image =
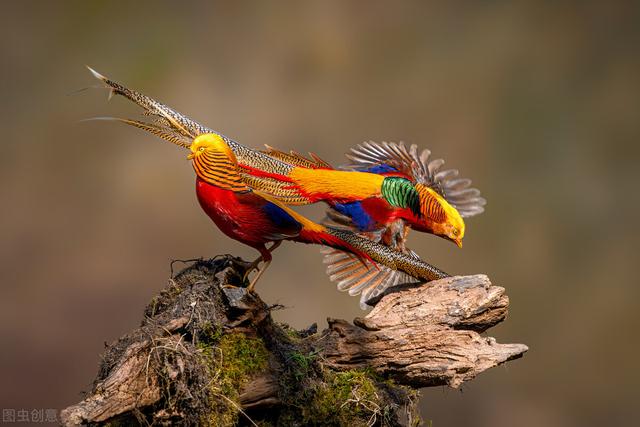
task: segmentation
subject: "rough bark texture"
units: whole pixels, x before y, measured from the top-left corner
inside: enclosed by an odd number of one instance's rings
[[[480,333],[505,319],[509,301],[503,288],[492,285],[485,275],[453,277],[418,286],[395,289],[380,299],[372,311],[352,324],[344,320],[328,319],[329,328],[318,334],[313,326],[305,331],[296,331],[271,319],[271,307],[239,285],[247,263],[226,255],[210,261],[198,261],[172,278],[165,290],[148,305],[142,325],[108,347],[93,387],[84,400],[62,411],[61,417],[64,425],[99,424],[111,422],[173,424],[251,425],[255,422],[284,425],[417,425],[415,388],[442,385],[457,387],[489,368],[521,356],[528,348],[521,344],[499,344],[491,337],[482,337]]]
[[[328,319],[329,327],[327,338],[320,343],[323,355],[333,368],[340,369],[369,366],[380,373],[392,377],[402,384],[418,387],[445,385],[456,387],[487,369],[520,356],[528,349],[523,344],[498,344],[492,337],[482,337],[480,333],[505,319],[509,301],[503,288],[492,285],[486,275],[452,277],[432,282],[424,286],[411,288],[385,296],[365,318],[356,318],[353,325],[343,320]]]

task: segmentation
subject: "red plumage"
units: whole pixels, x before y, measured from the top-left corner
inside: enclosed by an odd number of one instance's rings
[[[202,208],[224,234],[258,250],[266,263],[272,259],[271,253],[266,247],[267,242],[277,242],[283,240],[290,240],[305,243],[320,244],[343,249],[354,253],[358,257],[372,261],[369,256],[356,249],[341,239],[326,232],[326,228],[318,225],[314,228],[307,228],[281,208],[251,191],[240,193],[218,187],[207,183],[198,177],[196,183],[196,191],[199,202]]]
[[[406,221],[409,226],[415,230],[429,232],[433,222],[427,217],[418,218],[409,208],[400,208],[394,207],[384,200],[380,198],[369,198],[361,201],[362,208],[376,223],[376,227],[382,228],[387,227],[394,222],[399,219]]]
[[[271,254],[266,248],[266,243],[297,236],[302,226],[283,228],[272,221],[262,209],[268,201],[252,192],[239,193],[208,184],[198,177],[196,183],[196,191],[199,202],[202,208],[224,234],[258,250],[266,262],[272,259]]]

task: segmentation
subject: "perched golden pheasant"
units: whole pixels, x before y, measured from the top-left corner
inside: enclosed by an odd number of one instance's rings
[[[315,223],[294,211],[277,200],[257,190],[252,189],[244,183],[235,155],[220,135],[210,133],[198,135],[190,146],[189,158],[196,173],[196,193],[201,206],[222,232],[228,236],[258,250],[261,256],[252,264],[256,269],[261,261],[265,263],[251,282],[248,289],[252,290],[259,278],[271,262],[272,257],[271,253],[284,240],[323,245],[345,251],[371,266],[373,275],[377,273],[378,263],[392,270],[400,270],[412,276],[425,280],[430,280],[447,277],[446,273],[418,259],[408,256],[350,232]],[[273,243],[267,250],[266,243]]]
[[[462,181],[428,178],[439,160],[426,165],[424,154],[418,156],[414,145],[408,153],[403,145],[366,143],[354,149],[355,163],[344,170],[336,170],[313,154],[309,160],[293,152],[283,153],[270,147],[264,152],[253,150],[211,130],[161,103],[112,81],[90,69],[93,74],[110,88],[111,94],[120,94],[144,108],[144,115],[155,116],[155,123],[126,119],[115,119],[148,131],[185,148],[191,147],[191,138],[207,133],[214,133],[220,136],[238,159],[239,173],[247,186],[286,204],[299,205],[323,200],[333,207],[328,216],[341,227],[363,232],[364,236],[387,245],[417,259],[416,255],[405,248],[404,243],[408,227],[433,233],[449,239],[460,245],[465,231],[463,219],[456,208],[463,209],[464,216],[483,203],[483,199],[476,197],[470,206],[470,199],[451,192],[446,198],[442,192],[466,187]],[[351,254],[335,251],[327,257],[332,279],[339,282],[339,287],[355,294],[362,292],[361,303],[377,295],[387,288],[398,283],[416,280],[388,268],[376,269],[360,261]],[[452,171],[446,171],[449,179]]]

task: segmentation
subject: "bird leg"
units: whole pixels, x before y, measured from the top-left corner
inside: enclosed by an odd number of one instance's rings
[[[272,252],[281,245],[282,241],[283,240],[277,240],[279,241],[274,241],[271,247],[268,250],[270,254]]]
[[[248,279],[248,277],[252,271],[258,269],[258,267],[259,263],[263,260],[263,256],[262,255],[249,264],[250,265],[246,268],[242,278],[242,283],[246,282]],[[224,288],[236,288],[238,287],[230,284],[225,284],[221,286]]]
[[[266,261],[262,268],[258,269],[257,273],[254,277],[247,289],[248,292],[253,292],[255,285],[261,276],[271,263],[271,259],[270,259]]]
[[[246,281],[250,273],[254,270],[258,269],[258,267],[259,263],[263,260],[263,256],[261,255],[253,261],[245,271],[243,278],[243,281]]]
[[[259,270],[256,275],[251,282],[247,289],[252,292],[255,285],[265,269],[266,270],[270,263],[272,258],[271,253],[274,250],[279,247],[282,241],[274,241],[272,245],[268,249],[264,248],[260,249],[261,255],[255,260],[251,264],[244,274],[243,281],[247,280],[250,273],[255,269]],[[262,268],[258,268],[259,263],[264,260],[265,264]]]

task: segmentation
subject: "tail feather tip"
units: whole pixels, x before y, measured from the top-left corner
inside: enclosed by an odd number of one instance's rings
[[[103,82],[109,90],[108,99],[109,102],[115,94],[115,90],[114,88],[107,77],[99,73],[88,65],[85,65],[86,67],[91,73],[95,78]]]
[[[85,65],[86,67],[91,73],[94,77],[100,80],[105,81],[107,80],[107,78],[89,66],[87,65]]]

